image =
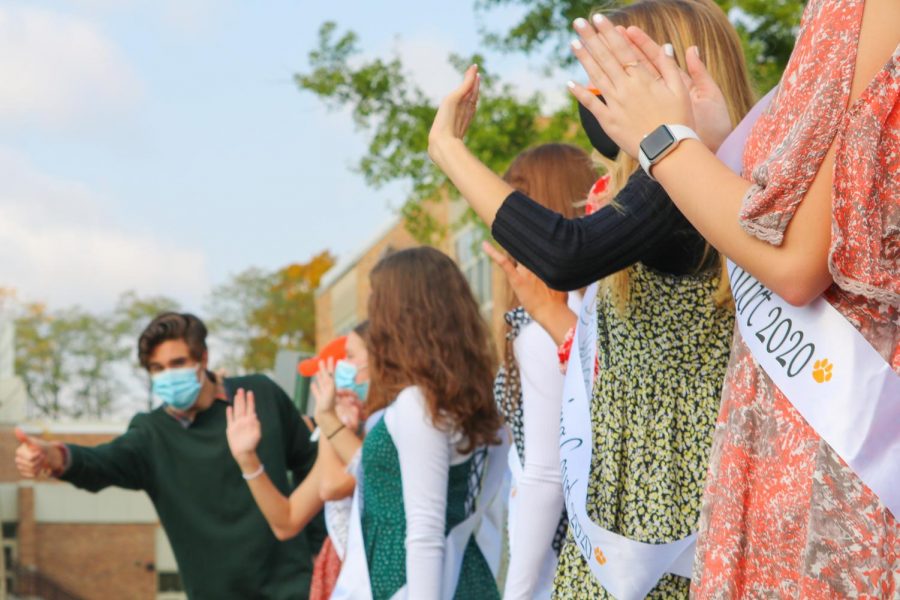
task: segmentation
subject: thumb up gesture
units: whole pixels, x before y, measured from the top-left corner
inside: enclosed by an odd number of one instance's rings
[[[62,472],[64,460],[61,449],[56,445],[26,434],[22,429],[17,427],[14,434],[19,442],[15,455],[15,464],[20,475],[24,478],[35,478],[43,474]]]

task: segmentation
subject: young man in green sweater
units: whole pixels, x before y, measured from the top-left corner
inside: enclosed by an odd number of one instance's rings
[[[31,478],[44,472],[93,493],[109,486],[145,491],[153,502],[173,548],[188,597],[195,600],[308,598],[313,554],[318,551],[325,534],[321,517],[315,520],[295,538],[279,543],[256,505],[245,480],[265,472],[284,495],[290,495],[287,471],[293,471],[295,485],[302,481],[315,461],[316,447],[290,398],[273,382],[262,374],[222,379],[207,370],[206,326],[191,314],[165,313],[154,319],[139,338],[138,351],[141,364],[150,373],[153,395],[162,405],[151,412],[136,414],[124,434],[108,443],[93,447],[46,442],[17,431],[20,442],[15,461],[21,476]],[[226,409],[238,389],[253,392],[264,436],[257,452],[262,464],[256,473],[243,473],[231,455],[226,438]]]

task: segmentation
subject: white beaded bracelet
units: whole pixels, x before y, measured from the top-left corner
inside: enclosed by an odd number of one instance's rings
[[[248,474],[246,473],[242,473],[242,477],[247,481],[253,480],[261,475],[265,471],[263,463],[261,463],[257,470],[252,473]]]

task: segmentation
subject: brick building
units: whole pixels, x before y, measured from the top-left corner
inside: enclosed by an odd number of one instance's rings
[[[369,274],[377,262],[388,252],[420,245],[406,229],[401,218],[397,217],[383,227],[354,254],[340,261],[325,276],[316,294],[316,347],[320,348],[335,337],[345,334],[366,318],[369,290]],[[447,227],[449,233],[436,247],[447,254],[457,262],[467,279],[498,344],[502,341],[503,317],[509,300],[509,290],[504,275],[480,249],[483,230],[471,223],[457,229],[449,226],[459,220],[466,208],[462,201],[441,202],[430,211],[438,223]]]

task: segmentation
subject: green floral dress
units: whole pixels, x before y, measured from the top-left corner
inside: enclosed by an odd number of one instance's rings
[[[387,600],[406,584],[406,518],[403,498],[400,466],[398,453],[384,420],[381,419],[366,436],[361,459],[364,500],[361,518],[364,543],[374,600]],[[478,489],[473,483],[480,480],[480,471],[484,464],[484,454],[477,451],[467,461],[450,467],[449,475],[445,534],[471,514]],[[467,545],[454,600],[499,600],[500,595],[492,572],[473,536]]]
[[[591,409],[594,444],[588,493],[588,514],[598,525],[635,540],[648,543],[665,543],[684,538],[697,528],[710,448],[733,331],[733,312],[716,306],[711,297],[718,284],[717,272],[690,276],[678,276],[659,273],[639,263],[632,267],[630,298],[622,314],[601,287],[597,303],[599,372],[594,384]],[[562,551],[554,584],[554,599],[613,598],[600,586],[569,533]],[[666,573],[647,598],[688,598],[690,580]]]

